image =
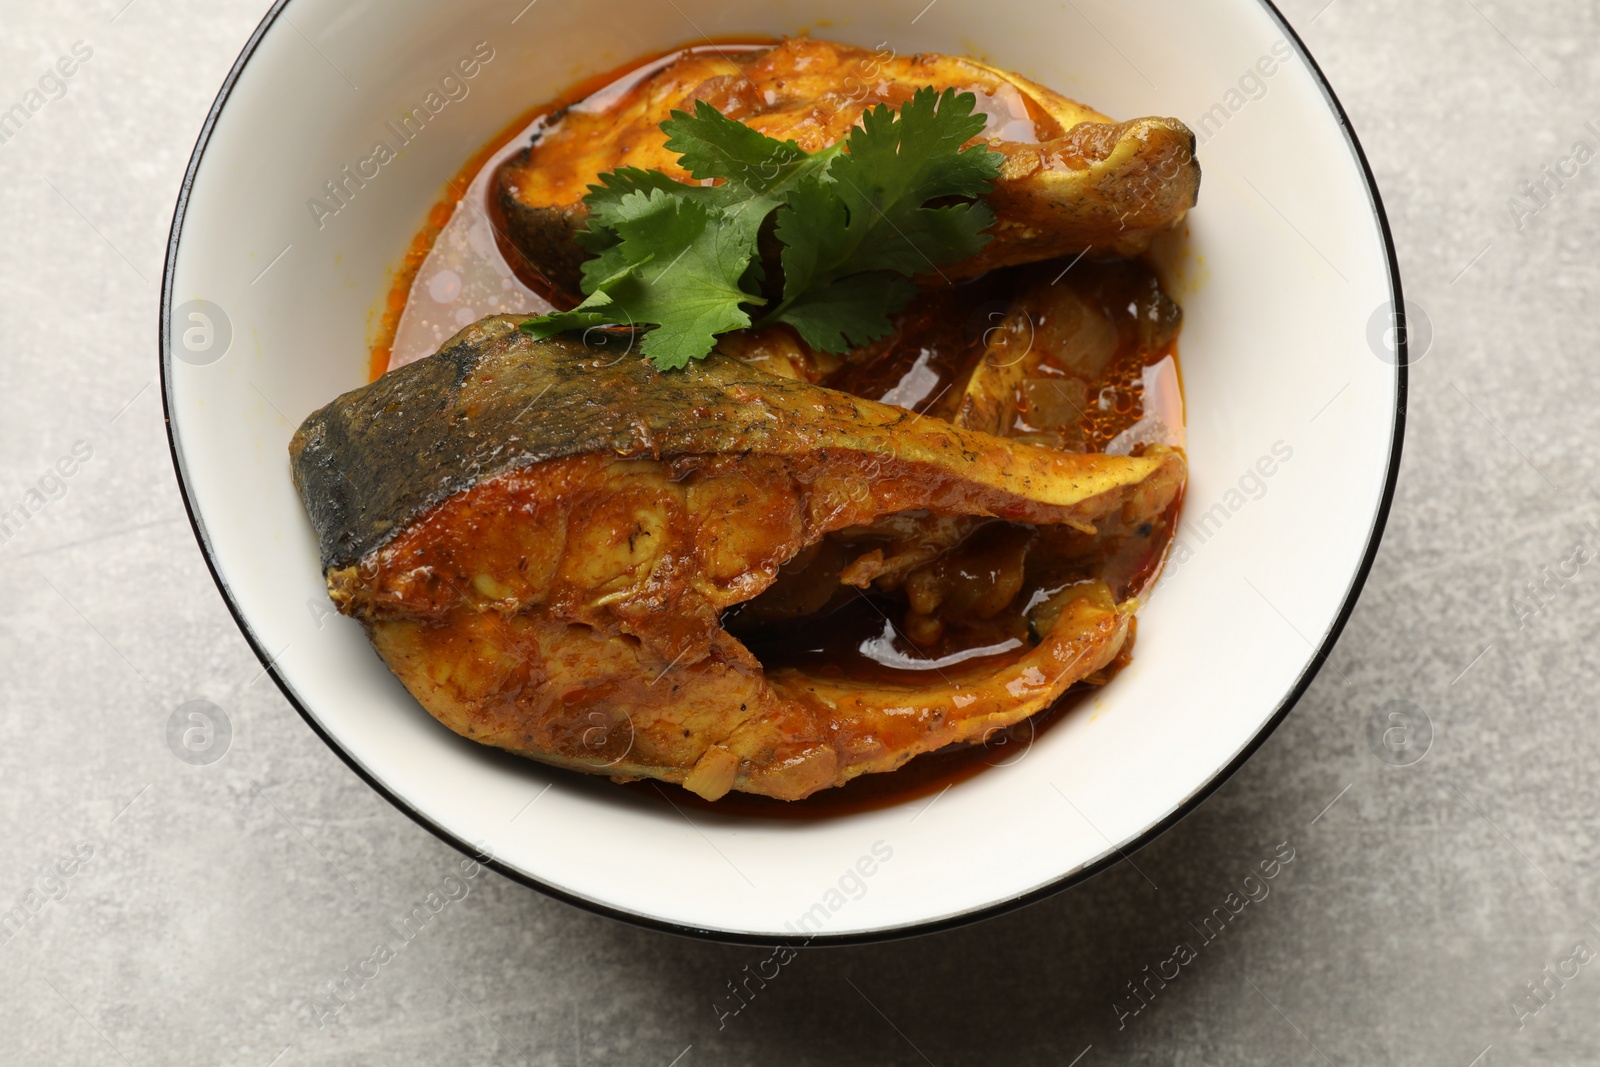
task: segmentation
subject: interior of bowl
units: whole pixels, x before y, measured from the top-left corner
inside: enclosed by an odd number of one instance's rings
[[[1365,171],[1317,75],[1271,10],[1258,0],[1081,0],[1077,3],[781,0],[756,6],[705,0],[520,5],[499,0],[291,0],[274,8],[216,105],[175,227],[164,314],[164,376],[175,456],[197,530],[226,597],[288,696],[355,768],[426,825],[540,887],[628,918],[736,939],[876,937],[970,918],[1055,887],[1134,846],[1227,773],[1293,699],[1349,609],[1387,505],[1403,374],[1370,338],[1395,297],[1388,244]],[[1167,571],[1142,615],[1133,665],[1024,752],[931,798],[830,818],[770,821],[688,809],[598,780],[579,780],[463,742],[439,725],[394,681],[355,623],[331,612],[313,536],[290,481],[286,447],[299,421],[338,394],[364,383],[376,317],[393,272],[446,181],[509,121],[575,82],[647,52],[718,38],[806,32],[871,47],[973,54],[1122,118],[1171,114],[1197,128],[1205,182],[1169,279],[1187,317],[1181,341],[1191,474],[1184,520]],[[378,176],[351,184],[345,175],[434,91],[444,104]],[[336,214],[311,206],[332,203],[328,182],[346,190]],[[457,62],[472,56],[478,70],[462,80]]]

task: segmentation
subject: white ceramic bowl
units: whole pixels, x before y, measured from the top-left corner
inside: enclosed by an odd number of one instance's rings
[[[163,293],[163,378],[174,458],[198,536],[220,587],[257,652],[304,718],[377,790],[443,839],[488,851],[501,871],[569,901],[636,922],[731,940],[864,940],[961,923],[1036,898],[1114,862],[1169,826],[1245,760],[1305,688],[1345,622],[1376,548],[1399,460],[1405,359],[1380,355],[1400,283],[1373,179],[1336,101],[1296,37],[1263,0],[989,0],[981,4],[908,0],[774,0],[761,6],[704,0],[519,4],[505,0],[279,0],[243,51],[205,124],[176,210]],[[864,46],[976,54],[1118,116],[1177,115],[1201,131],[1204,183],[1175,293],[1187,313],[1182,340],[1192,477],[1177,555],[1142,616],[1135,660],[1098,699],[1043,735],[1024,757],[916,803],[828,819],[772,822],[675,809],[598,779],[577,781],[461,741],[429,717],[388,673],[354,622],[329,613],[312,532],[291,485],[285,447],[301,418],[366,379],[368,341],[393,269],[449,176],[515,116],[580,79],[655,49],[742,34],[779,35],[807,30]],[[405,149],[330,217],[307,206],[360,159],[473,51],[494,53]]]

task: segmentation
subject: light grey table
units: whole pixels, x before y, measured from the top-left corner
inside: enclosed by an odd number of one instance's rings
[[[374,794],[313,735],[261,671],[208,578],[175,489],[155,382],[158,283],[175,190],[215,90],[266,6],[262,0],[0,0],[0,109],[20,99],[77,42],[93,54],[0,150],[0,511],[41,496],[0,552],[0,912],[23,916],[0,930],[0,1061],[13,1064],[641,1064],[1425,1064],[1457,1067],[1600,1062],[1600,851],[1596,807],[1600,504],[1595,500],[1600,166],[1568,164],[1561,184],[1545,177],[1581,140],[1600,151],[1600,5],[1582,0],[1291,0],[1286,9],[1349,108],[1388,201],[1408,293],[1433,326],[1431,349],[1414,368],[1404,468],[1384,548],[1330,666],[1263,749],[1207,803],[1136,857],[1147,879],[1124,864],[1042,904],[976,927],[883,946],[805,952],[734,1016],[725,988],[768,953],[692,942],[597,918],[485,873],[321,1027],[318,989],[370,954],[384,927],[438,886],[459,857]],[[193,698],[225,708],[234,732],[226,758],[206,767],[179,762],[165,739],[170,713]],[[1411,767],[1382,762],[1367,741],[1368,722],[1402,700],[1432,722],[1432,751]],[[1296,859],[1210,943],[1193,929],[1285,841]],[[1183,939],[1199,947],[1170,982],[1149,981]],[[1549,188],[1537,213],[1524,182]]]

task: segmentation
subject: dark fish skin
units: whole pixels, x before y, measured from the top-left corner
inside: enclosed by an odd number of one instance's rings
[[[605,431],[604,422],[580,417],[587,405],[573,386],[582,377],[584,357],[594,358],[584,346],[560,339],[543,342],[542,358],[527,376],[506,375],[490,402],[464,407],[462,401],[473,375],[496,347],[512,339],[520,318],[489,319],[461,331],[438,354],[387,373],[375,382],[342,395],[305,419],[289,445],[294,483],[317,533],[324,570],[351,565],[386,542],[426,509],[500,471],[623,441]],[[519,418],[541,391],[550,390],[538,418]],[[465,432],[455,432],[464,423],[475,424]],[[555,410],[570,417],[553,421]]]
[[[582,266],[592,255],[580,245],[578,237],[588,223],[588,209],[583,203],[549,206],[525,203],[506,189],[503,178],[496,181],[496,207],[511,248],[518,260],[519,269],[534,274],[542,281],[541,292],[562,307],[573,306],[582,301]],[[532,151],[525,150],[513,159],[513,165],[525,164]],[[508,167],[503,173],[512,173]]]
[[[426,510],[498,474],[557,459],[588,454],[653,457],[716,454],[800,455],[833,448],[928,465],[929,470],[979,470],[979,479],[1025,491],[1041,504],[1070,506],[1107,487],[1107,463],[1128,466],[1127,479],[1137,482],[1157,461],[1066,456],[964,431],[896,408],[766,373],[718,353],[681,370],[662,373],[611,336],[609,350],[562,338],[536,341],[518,329],[522,316],[496,316],[465,328],[435,355],[389,372],[375,382],[341,396],[306,419],[290,443],[293,480],[318,535],[324,570],[348,567],[382,546]]]
[[[770,389],[778,381],[722,357],[666,378],[635,354],[618,356],[628,342],[612,340],[608,351],[565,338],[536,341],[516,329],[523,315],[486,318],[455,335],[436,355],[393,370],[367,386],[342,395],[307,418],[289,445],[294,479],[318,536],[325,570],[348,566],[382,545],[426,509],[499,473],[563,457],[594,453],[649,454],[665,443],[674,451],[719,450],[763,421],[750,409],[731,405],[724,386],[740,378],[761,378]],[[683,417],[695,408],[716,408],[719,420],[710,426]]]

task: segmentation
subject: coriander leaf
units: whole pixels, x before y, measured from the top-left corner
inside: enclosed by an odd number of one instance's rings
[[[857,185],[904,186],[906,198],[924,201],[943,196],[981,197],[987,193],[1000,170],[1000,156],[981,144],[962,150],[962,146],[985,131],[986,117],[975,112],[976,95],[947,88],[942,94],[930,87],[923,87],[897,113],[881,104],[863,114],[861,123],[850,131],[847,154],[841,161],[843,169],[859,175]]]
[[[985,128],[973,94],[924,88],[902,107],[898,117],[884,104],[868,111],[848,138],[849,152],[832,161],[824,180],[802,179],[790,193],[774,224],[785,275],[784,299],[762,322],[790,322],[811,344],[836,353],[889,332],[888,317],[910,300],[906,286],[864,281],[883,272],[913,277],[974,254],[986,244],[993,214],[983,203],[928,204],[987,195],[999,173],[1000,157],[985,146],[961,147]],[[869,298],[852,299],[843,281],[856,278],[885,300],[877,320],[868,322]]]
[[[629,194],[659,192],[681,201],[699,203],[709,210],[724,212],[726,224],[740,228],[753,244],[764,221],[779,204],[778,200],[746,192],[742,187],[730,186],[713,187],[685,185],[657,171],[647,171],[636,168],[624,168],[599,175],[600,185],[592,186],[584,201],[590,212],[587,228],[578,235],[580,243],[601,259],[587,261],[582,268],[583,292],[592,292],[624,262],[615,252],[619,240],[616,230],[617,224],[636,216],[641,202]],[[759,258],[753,256],[747,279],[755,286],[765,280]],[[742,129],[747,129],[740,124],[725,120]]]
[[[680,154],[679,164],[697,181],[721,181],[715,186],[678,186],[694,190],[693,195],[724,210],[729,224],[742,228],[753,242],[769,216],[801,181],[823,176],[834,158],[842,152],[842,143],[816,153],[807,153],[793,141],[779,141],[726,116],[706,101],[696,100],[694,114],[675,109],[660,128],[669,135],[665,147]],[[753,256],[744,280],[749,288],[759,287],[766,279],[761,257]]]
[[[753,193],[781,200],[783,191],[804,178],[821,175],[843,148],[840,144],[817,153],[808,153],[792,140],[781,142],[726,116],[705,100],[696,100],[694,115],[675,109],[661,128],[670,135],[665,147],[680,154],[679,164],[698,180],[718,179]]]
[[[761,321],[790,323],[811,346],[834,353],[881,338],[891,330],[890,317],[916,294],[911,277],[978,252],[994,216],[981,202],[999,171],[999,155],[983,145],[961,147],[985,129],[973,94],[920,89],[897,115],[884,104],[867,112],[845,141],[815,154],[765,136],[698,100],[694,114],[676,110],[662,127],[682,166],[703,185],[680,183],[659,172],[627,168],[601,174],[584,199],[590,217],[579,243],[594,255],[583,265],[582,288],[588,297],[577,308],[526,322],[521,328],[537,337],[612,323],[651,328],[641,349],[663,371],[708,355],[718,334],[752,324],[747,306],[767,303],[756,291],[765,279],[758,243],[765,221],[774,215],[784,274],[783,300]]]
[[[519,330],[537,339],[543,340],[563,332],[613,324],[616,316],[600,309],[612,304],[611,298],[605,293],[599,292],[586,299],[582,305],[569,311],[551,313],[536,319],[531,319],[519,324]]]
[[[673,187],[623,192],[603,204],[605,246],[595,249],[597,255],[583,263],[581,269],[581,289],[588,294],[597,294],[614,288],[629,271],[644,266],[654,255],[635,246],[624,246],[617,226],[662,214],[668,200],[680,199],[678,190],[686,188],[670,179],[664,179]],[[653,172],[634,171],[639,175]],[[591,218],[591,229],[597,224]],[[587,299],[580,307],[589,306]]]
[[[622,201],[629,193],[640,192],[646,193],[658,189],[676,195],[693,198],[711,191],[687,186],[658,171],[623,166],[617,170],[598,174],[598,184],[590,186],[583,200],[589,214],[587,225],[576,234],[577,243],[592,253],[599,254],[618,243],[613,226],[622,209]]]
[[[830,185],[821,180],[811,179],[800,183],[791,193],[785,210],[778,212],[773,235],[782,243],[781,261],[784,270],[785,298],[774,316],[848,258],[851,251],[848,209]]]
[[[652,209],[615,224],[623,246],[652,254],[653,259],[633,271],[611,290],[612,298],[629,313],[633,322],[658,324],[645,336],[641,349],[661,369],[676,369],[709,353],[718,334],[750,325],[751,320],[740,304],[765,302],[742,289],[739,283],[756,251],[753,229],[727,224],[726,217],[700,204],[656,191],[647,195]]]
[[[794,327],[807,344],[820,351],[840,353],[881,339],[894,331],[890,316],[904,308],[917,294],[917,286],[905,276],[889,272],[872,272],[853,275],[826,285],[809,288],[784,312],[782,320]]]
[[[609,209],[616,244],[585,265],[584,286],[594,291],[577,309],[533,320],[523,328],[539,337],[564,330],[611,323],[655,326],[645,337],[640,350],[661,369],[676,369],[708,354],[718,334],[750,325],[750,317],[739,305],[764,302],[739,286],[755,254],[754,230],[730,223],[724,212],[665,188],[627,192]]]
[[[637,192],[647,193],[658,190],[691,198],[703,198],[710,190],[705,187],[688,186],[658,171],[625,166],[614,171],[601,173],[598,177],[599,184],[590,186],[584,202],[589,211],[591,220],[610,228],[621,213],[626,214],[621,202],[630,194]]]
[[[865,113],[848,138],[849,151],[830,166],[829,177],[849,213],[847,235],[836,270],[864,271],[886,269],[909,275],[935,272],[938,265],[972,256],[990,240],[985,231],[993,222],[993,214],[982,202],[934,208],[925,205],[949,197],[980,198],[987,194],[1000,171],[1000,156],[982,144],[963,151],[961,146],[984,130],[985,118],[974,113],[975,95],[948,89],[941,95],[925,87],[903,106],[898,117],[883,104]]]

